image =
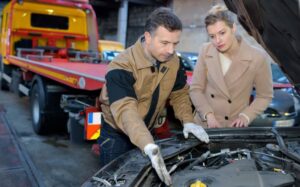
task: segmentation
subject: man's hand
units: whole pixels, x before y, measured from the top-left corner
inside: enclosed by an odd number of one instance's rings
[[[206,114],[208,115],[206,116],[208,128],[220,128],[221,126],[220,124],[216,119],[213,113],[208,113],[210,114]]]
[[[230,127],[239,127],[237,128],[243,127],[247,127],[248,125],[248,121],[245,117],[241,116],[238,117],[238,118],[233,121],[230,125]]]
[[[167,170],[163,159],[161,155],[159,147],[155,144],[150,143],[145,146],[144,149],[145,154],[150,158],[152,165],[152,166],[156,171],[156,172],[161,180],[162,181],[168,186],[172,184],[172,181],[170,176]]]
[[[199,125],[192,123],[185,123],[184,126],[183,133],[185,138],[188,138],[188,134],[191,133],[199,139],[199,140],[204,142],[207,143],[209,142],[209,137],[203,128]]]

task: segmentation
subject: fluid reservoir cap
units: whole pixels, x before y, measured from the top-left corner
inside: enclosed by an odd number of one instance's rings
[[[206,187],[208,186],[199,180],[197,180],[197,181],[191,184],[190,187]]]
[[[79,88],[84,89],[86,85],[86,82],[84,77],[80,77],[78,83]]]

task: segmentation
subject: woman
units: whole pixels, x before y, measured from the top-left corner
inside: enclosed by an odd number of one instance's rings
[[[207,32],[211,40],[210,43],[204,44],[199,54],[198,61],[194,70],[192,83],[190,89],[190,96],[196,110],[195,120],[204,127],[209,128],[232,127],[247,127],[256,116],[265,110],[273,96],[272,79],[270,64],[266,60],[265,53],[249,45],[241,38],[235,35],[236,31],[236,26],[230,13],[224,6],[216,5],[209,12],[205,19]],[[254,87],[257,94],[253,102],[249,105],[249,100]]]

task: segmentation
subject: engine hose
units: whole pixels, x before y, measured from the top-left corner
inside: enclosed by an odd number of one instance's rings
[[[202,162],[207,159],[207,158],[210,154],[210,151],[208,151],[206,152],[199,157],[194,161],[187,167],[188,170],[192,168],[194,166],[201,162]]]
[[[271,131],[275,136],[279,147],[281,152],[287,156],[288,157],[299,163],[300,163],[300,157],[297,155],[289,151],[284,142],[283,138],[281,137],[276,129],[276,128],[273,127]]]

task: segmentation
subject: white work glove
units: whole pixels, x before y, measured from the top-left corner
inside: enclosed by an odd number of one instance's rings
[[[163,159],[161,155],[159,147],[155,144],[149,143],[144,147],[144,151],[146,155],[150,158],[152,165],[152,166],[156,171],[156,172],[160,179],[162,181],[168,186],[172,184],[171,178],[167,170]]]
[[[188,138],[188,134],[191,133],[199,139],[199,140],[204,142],[207,143],[209,142],[209,137],[208,135],[203,128],[199,125],[192,123],[185,123],[184,126],[183,133],[185,138]]]

